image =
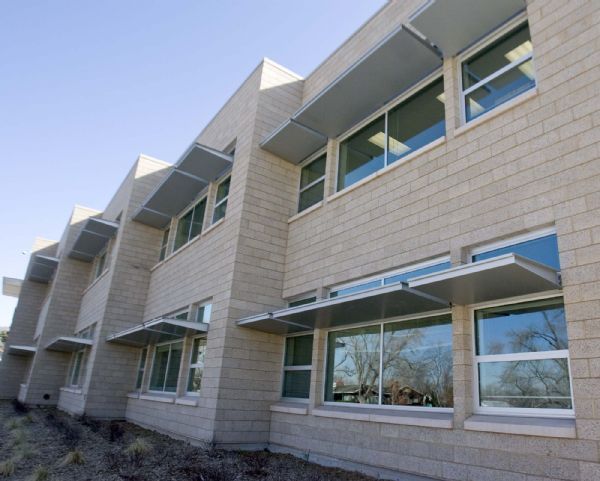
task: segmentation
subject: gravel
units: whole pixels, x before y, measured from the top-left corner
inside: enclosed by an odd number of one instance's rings
[[[322,467],[288,455],[263,452],[226,451],[214,449],[209,446],[196,447],[126,422],[95,421],[84,417],[77,419],[53,408],[23,409],[3,400],[0,404],[0,480],[69,481],[255,481],[373,481],[371,477],[338,469]],[[2,463],[11,459],[14,465],[14,472],[6,477],[2,476]]]

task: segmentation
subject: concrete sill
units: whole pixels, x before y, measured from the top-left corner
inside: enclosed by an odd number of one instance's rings
[[[130,398],[135,399],[139,399],[140,397],[140,393],[136,391],[137,392],[133,392],[127,393],[127,397]]]
[[[510,416],[489,415],[481,414],[479,415],[474,415],[464,421],[464,430],[482,431],[498,433],[563,438],[576,438],[575,419]]]
[[[168,403],[172,404],[175,400],[175,396],[156,394],[141,394],[139,397],[140,400],[144,400],[157,402]]]
[[[198,406],[198,396],[186,396],[184,397],[180,397],[175,400],[175,404],[195,407]]]
[[[296,402],[279,402],[270,406],[270,411],[284,413],[288,414],[307,415],[308,411],[308,407],[306,403]]]
[[[289,218],[287,222],[289,224],[301,218],[318,209],[323,206],[324,201],[322,199],[321,201],[296,214]]]
[[[360,408],[329,406],[321,406],[312,410],[312,414],[316,416],[352,420],[404,425],[438,428],[451,429],[453,424],[453,412],[422,412],[410,410],[367,408]]]
[[[62,392],[66,392],[68,393],[81,395],[82,393],[82,389],[77,387],[62,387],[58,389]]]

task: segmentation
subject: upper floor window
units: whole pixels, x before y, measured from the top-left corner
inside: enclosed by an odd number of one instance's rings
[[[337,191],[341,190],[351,185],[416,150],[445,135],[443,79],[439,79],[418,92],[367,125],[340,143]]]
[[[163,233],[159,257],[159,261],[160,261],[164,260],[167,254],[169,237],[170,233],[170,229],[168,227]]]
[[[206,207],[206,198],[204,198],[182,216],[178,219],[174,244],[174,250],[178,249],[196,237],[201,233]]]
[[[490,44],[466,60],[462,62],[462,80],[464,117],[467,122],[489,111],[522,93],[536,86],[533,59],[533,51],[528,24],[526,23]]]
[[[213,223],[214,223],[225,217],[227,206],[227,202],[229,193],[231,176],[229,177],[219,184],[216,194],[214,211],[213,216]]]
[[[326,155],[323,155],[304,166],[301,171],[300,188],[298,213],[316,204],[322,200],[324,195],[325,172],[326,162]]]
[[[195,318],[195,322],[210,323],[212,310],[212,303],[201,303],[194,306],[193,309]]]
[[[311,297],[299,298],[288,302],[288,307],[298,307],[304,305],[313,303],[317,300],[316,296],[309,296]]]
[[[97,256],[94,271],[94,279],[98,278],[104,271],[106,267],[107,254],[107,250],[106,248]]]

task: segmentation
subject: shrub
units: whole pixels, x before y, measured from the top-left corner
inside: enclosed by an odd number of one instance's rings
[[[68,465],[81,465],[85,464],[85,459],[81,451],[76,448],[68,453],[63,459],[60,464],[61,468]]]
[[[129,458],[134,463],[139,465],[143,459],[148,453],[152,447],[142,438],[137,438],[125,449],[125,453]]]
[[[36,450],[32,448],[30,444],[26,443],[21,444],[15,447],[15,457],[18,459],[29,459],[33,458],[38,454]]]
[[[49,469],[43,466],[38,466],[28,480],[33,481],[47,481],[49,478]]]
[[[14,460],[10,459],[0,463],[0,476],[4,477],[8,477],[12,475],[14,473],[15,469],[15,465]]]

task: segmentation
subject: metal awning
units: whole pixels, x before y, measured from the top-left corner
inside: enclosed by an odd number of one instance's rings
[[[36,353],[37,349],[35,346],[21,345],[9,345],[6,350],[8,354],[18,356],[32,356]]]
[[[559,273],[554,268],[515,254],[506,254],[500,256],[448,269],[409,280],[410,287],[420,291],[446,300],[453,304],[465,305],[542,292],[561,288]]]
[[[429,0],[416,12],[411,17],[410,24],[420,32],[443,51],[445,57],[451,57],[468,47],[525,9],[525,0]]]
[[[316,328],[329,328],[433,311],[449,307],[448,303],[432,296],[422,293],[410,288],[404,283],[398,283],[346,296],[329,299],[306,305],[276,311],[246,318],[236,322],[240,326],[247,327],[274,334],[286,334],[305,331],[310,331]]]
[[[52,278],[59,263],[59,259],[54,257],[37,254],[32,257],[32,259],[28,277],[29,280],[44,283],[48,283]]]
[[[263,142],[263,148],[291,162],[297,163],[318,148],[323,138],[306,132],[313,131],[325,138],[335,138],[442,66],[441,55],[429,44],[402,25],[390,34],[338,77],[319,94],[296,112],[284,125],[280,127]],[[299,126],[309,130],[301,132]],[[308,141],[309,145],[303,145]]]
[[[74,336],[62,336],[56,338],[49,343],[46,347],[47,350],[62,352],[74,352],[93,345],[93,341],[90,339],[79,338]]]
[[[167,226],[171,219],[189,204],[211,182],[215,180],[231,168],[233,161],[233,156],[195,142],[182,156],[172,168],[164,179],[142,204],[134,216],[134,220],[161,229]]]
[[[14,297],[18,298],[20,294],[23,281],[22,279],[13,278],[7,277],[3,277],[2,290],[2,294],[6,296]]]
[[[108,336],[106,341],[137,347],[142,347],[153,343],[179,339],[191,334],[206,333],[208,330],[208,324],[177,319],[169,318],[160,318],[145,322],[129,329]]]
[[[78,236],[69,254],[69,257],[88,262],[91,262],[105,247],[109,241],[117,232],[119,223],[99,218],[89,218],[86,222]]]

